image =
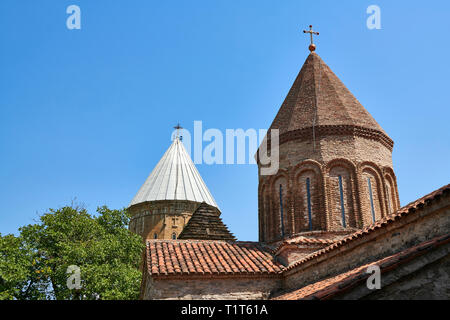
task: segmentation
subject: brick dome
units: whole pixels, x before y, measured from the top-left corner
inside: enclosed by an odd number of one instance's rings
[[[307,129],[314,126],[318,127],[323,126],[356,126],[373,131],[385,136],[386,139],[390,139],[382,128],[365,108],[360,103],[322,59],[314,51],[307,58],[270,128],[271,129],[280,129],[280,135],[290,132]]]

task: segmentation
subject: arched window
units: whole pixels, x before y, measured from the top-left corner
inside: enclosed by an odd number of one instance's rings
[[[172,240],[176,240],[177,239],[177,235],[174,231],[172,234]]]
[[[157,239],[158,237],[157,233],[154,233],[154,239]]]
[[[391,193],[389,184],[387,182],[386,184],[386,188],[385,192],[386,194],[387,208],[388,212],[386,213],[391,214],[393,211],[392,204],[392,200],[390,194]]]
[[[362,170],[362,193],[363,197],[361,199],[362,209],[362,213],[364,225],[369,225],[379,220],[384,217],[389,209],[386,199],[386,193],[382,181],[382,177],[378,168],[374,164],[365,164]]]
[[[280,210],[280,214],[281,232],[281,236],[284,237],[284,221],[283,204],[283,187],[280,183],[279,190],[279,198]]]
[[[267,239],[269,227],[269,222],[270,224],[268,217],[270,216],[269,209],[269,204],[268,206],[269,200],[268,189],[265,185],[262,189],[261,194],[262,198],[260,199],[261,203],[261,215],[260,220],[261,218],[260,225],[263,242],[264,241],[268,240]]]
[[[273,189],[273,205],[271,209],[273,210],[273,214],[271,215],[270,232],[269,238],[272,240],[280,238],[289,233],[289,228],[288,213],[286,209],[288,208],[287,197],[287,181],[285,177],[281,176],[274,182]]]
[[[313,228],[312,223],[312,215],[311,196],[311,189],[310,191],[311,185],[310,179],[309,176],[306,180],[307,201],[308,217],[309,230],[312,231]]]
[[[321,211],[320,206],[320,198],[321,200],[319,181],[319,173],[314,169],[307,168],[299,173],[296,178],[296,183],[294,203],[295,221],[294,219],[295,227],[295,233],[317,230],[322,230],[322,222],[320,214]]]
[[[374,205],[373,193],[372,186],[372,181],[370,177],[367,178],[368,186],[369,198],[370,200],[371,210],[373,222],[377,221],[376,220]]]
[[[344,228],[346,228],[346,224],[345,209],[344,198],[344,194],[342,181],[342,177],[340,174],[338,177],[339,183],[340,199],[342,218],[342,224]]]
[[[388,214],[391,214],[397,210],[397,205],[395,189],[394,183],[392,178],[389,174],[385,174],[385,185],[386,189],[385,189],[387,205]]]
[[[343,163],[344,164],[338,163],[330,169],[329,173],[328,182],[329,194],[328,203],[330,210],[330,229],[337,230],[344,228],[352,228],[357,227],[358,223],[354,208],[352,178],[352,169],[349,164]]]
[[[385,194],[381,186],[381,181],[377,171],[367,166],[363,171],[363,188],[365,195],[363,198],[363,219],[365,224],[371,224],[379,220],[383,217],[383,203]],[[386,208],[388,207],[386,204]]]

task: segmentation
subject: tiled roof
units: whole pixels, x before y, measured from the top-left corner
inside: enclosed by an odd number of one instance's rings
[[[236,240],[232,233],[228,229],[220,217],[220,212],[215,208],[203,202],[196,210],[180,234],[178,238],[186,240],[190,239],[193,240],[227,240],[234,241]]]
[[[284,241],[279,244],[273,249],[271,251],[275,253],[283,247],[289,245],[307,245],[305,246],[312,245],[330,245],[337,241],[335,240],[330,239],[312,238],[300,236],[293,238],[284,240]]]
[[[331,244],[335,242],[335,240],[329,239],[311,238],[301,237],[303,236],[300,237],[286,240],[282,243],[287,244]]]
[[[147,267],[149,274],[153,277],[163,276],[204,275],[277,275],[283,270],[283,266],[274,260],[273,256],[266,251],[260,244],[247,242],[206,241],[162,240],[152,240],[147,242]]]
[[[323,60],[315,53],[311,53],[306,60],[270,128],[280,130],[280,135],[288,132],[300,130],[316,126],[356,126],[379,132],[387,136],[381,127],[364,107],[360,103]]]
[[[302,259],[285,269],[286,271],[293,269],[302,264],[317,257],[339,248],[352,241],[354,241],[392,223],[403,217],[408,215],[414,212],[418,209],[430,204],[441,197],[450,194],[450,184],[449,184],[403,207],[393,214],[387,216],[373,224],[338,241],[333,244],[310,255]]]
[[[450,234],[439,237],[385,258],[359,267],[325,280],[314,283],[297,290],[282,294],[274,298],[274,300],[291,300],[314,299],[319,299],[324,300],[329,299],[339,293],[347,291],[368,278],[370,274],[366,273],[368,267],[375,265],[379,266],[382,273],[392,270],[412,259],[422,255],[444,244],[450,243]]]
[[[402,208],[395,213],[360,231],[354,233],[300,260],[289,267],[285,267],[274,258],[274,248],[270,248],[261,243],[251,242],[232,242],[213,240],[152,240],[147,242],[146,264],[149,274],[153,277],[196,275],[213,275],[217,276],[224,275],[230,276],[235,275],[263,275],[278,276],[320,256],[339,249],[348,243],[357,240],[406,216],[425,206],[434,203],[438,198],[450,195],[450,184]],[[315,240],[295,238],[286,242],[301,243],[323,242],[324,240]],[[340,275],[345,278],[351,274]],[[356,268],[353,272],[357,272]]]

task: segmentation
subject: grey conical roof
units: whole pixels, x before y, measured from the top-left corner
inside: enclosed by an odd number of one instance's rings
[[[149,201],[166,200],[185,200],[198,202],[200,203],[205,202],[211,206],[218,207],[215,201],[179,138],[175,138],[173,142],[151,173],[131,202],[130,206]]]

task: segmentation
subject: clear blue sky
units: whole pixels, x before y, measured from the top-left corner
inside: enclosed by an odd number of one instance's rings
[[[402,206],[450,182],[449,83],[450,66],[449,19],[450,5],[448,1],[280,1],[250,0],[244,1],[54,0],[0,0],[0,233],[16,233],[19,226],[30,223],[47,209],[69,204],[74,197],[93,213],[97,206],[105,204],[113,208],[125,208],[169,145],[172,127],[179,121],[191,131],[195,120],[202,120],[204,128],[268,128],[308,54],[308,39],[300,31],[312,23],[321,33],[317,41],[318,53],[396,142],[393,157]],[[240,240],[257,240],[257,168],[253,165],[199,165],[198,169],[223,212],[223,219]],[[66,29],[66,8],[73,3],[81,7],[82,30]],[[368,30],[366,9],[371,3],[381,7],[382,30]]]

